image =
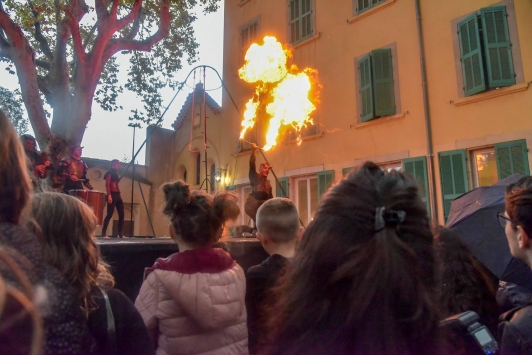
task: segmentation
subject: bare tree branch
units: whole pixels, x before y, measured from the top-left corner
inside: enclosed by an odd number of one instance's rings
[[[106,20],[109,16],[109,13],[107,9],[108,8],[109,0],[95,0],[95,5],[98,22],[102,22]]]
[[[34,10],[33,1],[28,1],[31,11],[34,17],[35,23],[34,22],[35,33],[35,37],[38,42],[39,42],[39,46],[41,50],[46,57],[51,60],[53,60],[53,55],[48,42],[47,40],[42,33],[41,27],[41,23],[38,19],[38,13]]]
[[[80,8],[78,0],[70,0],[69,8],[67,12],[68,23],[72,34],[73,43],[78,61],[85,62],[86,54],[84,50],[79,27],[79,20],[84,16],[79,13],[84,11]]]
[[[140,41],[131,40],[123,37],[117,40],[110,40],[104,51],[102,62],[105,63],[116,53],[120,51],[127,50],[150,51],[154,45],[168,35],[170,19],[169,6],[169,0],[163,0],[161,6],[161,11],[159,27],[156,33],[147,39]],[[135,5],[142,1],[137,0]]]
[[[135,20],[131,29],[131,30],[124,38],[128,40],[132,40],[138,33],[140,29],[140,25],[142,21],[142,7],[139,11],[139,14]]]
[[[99,22],[97,20],[96,22],[92,27],[90,31],[85,38],[83,42],[83,49],[85,50],[88,44],[92,38],[92,35],[93,37],[95,31],[98,26]]]
[[[121,30],[129,24],[139,17],[142,4],[142,0],[135,0],[135,2],[130,13],[121,19],[117,21],[117,28],[115,28],[115,32],[117,32]],[[161,12],[162,14],[164,8],[166,7],[168,12],[168,0],[165,0],[161,6],[162,7]]]
[[[110,16],[113,21],[116,21],[117,15],[118,6],[120,2],[120,0],[113,0],[113,3]]]
[[[35,59],[35,64],[40,67],[44,69],[49,70],[51,69],[51,64],[49,62],[42,60],[37,59],[36,61]]]

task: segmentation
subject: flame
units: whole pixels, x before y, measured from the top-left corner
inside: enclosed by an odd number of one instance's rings
[[[308,124],[312,124],[311,114],[316,108],[310,97],[312,92],[319,88],[317,81],[317,73],[315,69],[307,68],[298,73],[298,68],[294,65],[287,69],[287,58],[291,56],[290,51],[284,48],[274,37],[266,36],[263,45],[252,44],[245,55],[245,64],[239,71],[240,78],[250,83],[257,83],[256,91],[254,97],[247,102],[243,120],[240,138],[244,137],[246,131],[254,126],[257,114],[260,109],[262,102],[269,102],[265,106],[265,113],[270,116],[266,136],[266,144],[263,149],[268,150],[275,146],[277,138],[283,126],[292,126],[298,131]],[[298,144],[301,144],[301,135],[298,135]],[[317,102],[317,93],[313,101]]]

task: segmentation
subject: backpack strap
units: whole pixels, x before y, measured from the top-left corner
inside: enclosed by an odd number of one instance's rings
[[[113,354],[113,355],[117,354],[117,345],[116,332],[114,316],[112,310],[109,298],[105,290],[99,287],[104,299],[106,307],[107,325],[107,330],[108,350],[109,350],[108,354]]]

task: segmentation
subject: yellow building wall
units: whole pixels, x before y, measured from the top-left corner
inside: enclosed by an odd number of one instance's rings
[[[400,161],[405,158],[427,156],[427,142],[422,88],[421,65],[414,0],[389,0],[357,16],[351,0],[313,0],[314,32],[312,37],[294,46],[290,62],[300,68],[311,67],[317,69],[323,87],[318,107],[313,116],[319,127],[319,134],[299,144],[281,142],[265,154],[279,178],[298,170],[304,176],[307,168],[335,171],[335,181],[342,179],[342,168],[359,165],[367,159],[381,163]],[[443,224],[443,217],[438,158],[438,152],[456,149],[471,149],[519,139],[526,139],[528,148],[532,146],[532,95],[528,85],[532,79],[532,36],[526,35],[532,32],[532,2],[523,0],[495,2],[489,0],[420,1],[425,50],[429,109],[432,128],[438,220]],[[217,191],[235,183],[245,183],[248,173],[249,151],[237,152],[243,106],[254,92],[254,86],[238,78],[238,70],[243,64],[240,31],[253,20],[259,20],[259,39],[271,34],[284,44],[289,42],[289,1],[232,0],[225,3],[224,56],[224,82],[236,104],[236,108],[225,90],[220,113],[208,112],[208,159],[227,171],[225,178],[216,187]],[[458,87],[455,46],[456,20],[480,9],[495,4],[515,7],[517,32],[519,40],[522,81],[513,86],[464,98]],[[359,115],[357,59],[373,50],[393,46],[397,115],[362,123]],[[176,134],[175,144],[174,177],[179,178],[184,166],[187,170],[188,181],[194,189],[200,187],[190,180],[195,176],[195,155],[187,150],[190,139],[190,118],[186,118]],[[193,130],[192,146],[196,149],[203,149],[203,125]],[[205,170],[201,167],[201,182],[205,177]],[[259,138],[258,145],[265,144]],[[259,154],[257,161],[263,161]]]

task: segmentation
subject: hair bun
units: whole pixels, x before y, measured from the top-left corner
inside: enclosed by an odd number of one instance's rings
[[[189,185],[182,181],[176,181],[176,182],[164,184],[162,188],[164,193],[166,202],[163,206],[163,213],[169,217],[172,218],[177,214],[184,209],[190,204],[191,196]]]

